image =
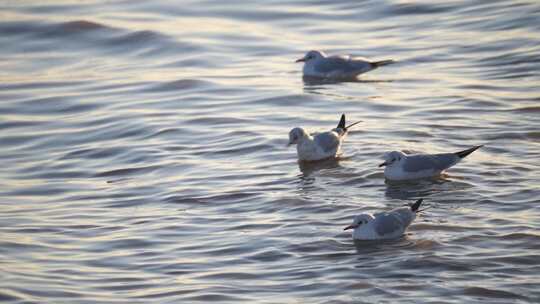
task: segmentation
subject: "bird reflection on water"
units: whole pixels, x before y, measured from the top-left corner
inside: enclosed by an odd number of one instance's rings
[[[299,161],[298,164],[300,170],[302,174],[300,176],[301,179],[306,180],[310,178],[310,176],[319,171],[326,169],[332,169],[336,168],[341,167],[339,163],[344,158],[329,158],[324,160],[315,162]]]
[[[364,79],[356,77],[347,78],[339,79],[334,79],[317,77],[309,76],[303,76],[302,79],[304,83],[305,87],[308,87],[324,85],[330,85],[344,83],[390,83],[395,80],[384,80],[368,79]]]

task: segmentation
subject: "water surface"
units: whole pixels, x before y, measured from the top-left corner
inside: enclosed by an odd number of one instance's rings
[[[0,301],[8,303],[240,303],[536,303],[540,301],[540,178],[539,171],[540,147],[540,5],[534,1],[325,1],[178,1],[96,1],[10,2],[0,3],[0,198]],[[478,144],[486,145],[439,179],[387,184],[378,166],[383,152],[396,149],[433,152],[456,152]],[[378,244],[355,243],[344,229],[358,212],[376,212],[409,203],[422,196],[431,208],[418,218],[403,238]],[[380,60],[395,59],[398,63],[363,75],[358,82],[331,83],[303,81],[297,59],[310,49],[321,49],[331,54],[348,53]],[[298,125],[314,131],[333,128],[342,112],[351,120],[364,120],[348,136],[344,159],[309,165],[297,163],[294,148],[286,148],[288,130]]]

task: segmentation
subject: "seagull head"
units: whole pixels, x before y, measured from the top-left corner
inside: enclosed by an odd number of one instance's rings
[[[300,139],[306,136],[307,136],[307,132],[302,128],[298,127],[294,128],[289,132],[289,141],[288,145],[290,145],[297,144]]]
[[[365,225],[372,221],[375,218],[370,214],[364,213],[354,217],[352,224],[344,228],[344,230],[353,229],[355,229],[362,226],[363,225]]]
[[[306,62],[315,61],[326,57],[326,54],[325,56],[324,52],[316,50],[312,50],[308,52],[307,52],[305,56],[302,58],[296,60],[296,62]]]
[[[394,165],[399,163],[406,157],[405,154],[399,151],[393,151],[391,152],[385,153],[383,157],[385,161],[379,165],[379,167],[383,167],[384,166],[390,167]]]

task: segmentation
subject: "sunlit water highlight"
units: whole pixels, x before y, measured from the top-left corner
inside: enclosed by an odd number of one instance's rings
[[[0,3],[0,198],[0,301],[10,303],[188,303],[192,302],[323,303],[536,303],[540,301],[540,173],[540,5],[534,1],[347,1],[304,1],[298,4],[280,1],[96,1],[12,2]],[[479,144],[485,145],[440,179],[385,184],[379,165],[383,151],[398,149],[433,152],[457,151]],[[379,211],[410,203],[421,196],[431,208],[416,220],[403,239],[381,243],[355,243],[343,228],[351,222],[353,215],[365,211]],[[348,53],[375,59],[393,58],[399,62],[362,76],[358,82],[339,83],[303,81],[297,59],[311,49],[321,49],[331,54]],[[344,147],[345,159],[309,165],[297,163],[294,149],[285,147],[289,130],[298,125],[314,131],[334,127],[341,113],[365,122],[352,130]]]

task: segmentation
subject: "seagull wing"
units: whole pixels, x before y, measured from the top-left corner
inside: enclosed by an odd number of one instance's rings
[[[447,169],[459,162],[460,158],[456,154],[452,153],[443,153],[439,154],[421,154],[411,155],[407,156],[403,166],[403,170],[407,172],[417,172],[427,170],[438,171],[442,171]]]
[[[330,131],[332,132],[326,132],[315,134],[314,135],[314,141],[324,152],[329,153],[333,152],[335,153],[339,147],[340,143],[339,135],[335,132]]]
[[[322,73],[334,73],[339,72],[344,74],[348,74],[361,73],[368,70],[372,68],[369,62],[358,60],[350,60],[350,57],[346,56],[341,57],[335,56],[331,56],[317,62],[314,67],[317,72]]]
[[[405,228],[402,222],[394,215],[390,213],[385,212],[374,215],[376,216],[373,225],[375,231],[379,236],[388,238],[391,237],[396,237],[402,234]]]
[[[416,213],[411,210],[411,207],[407,206],[406,207],[402,207],[396,208],[388,212],[390,214],[396,218],[404,229],[406,229],[412,222],[415,218],[416,217]]]

